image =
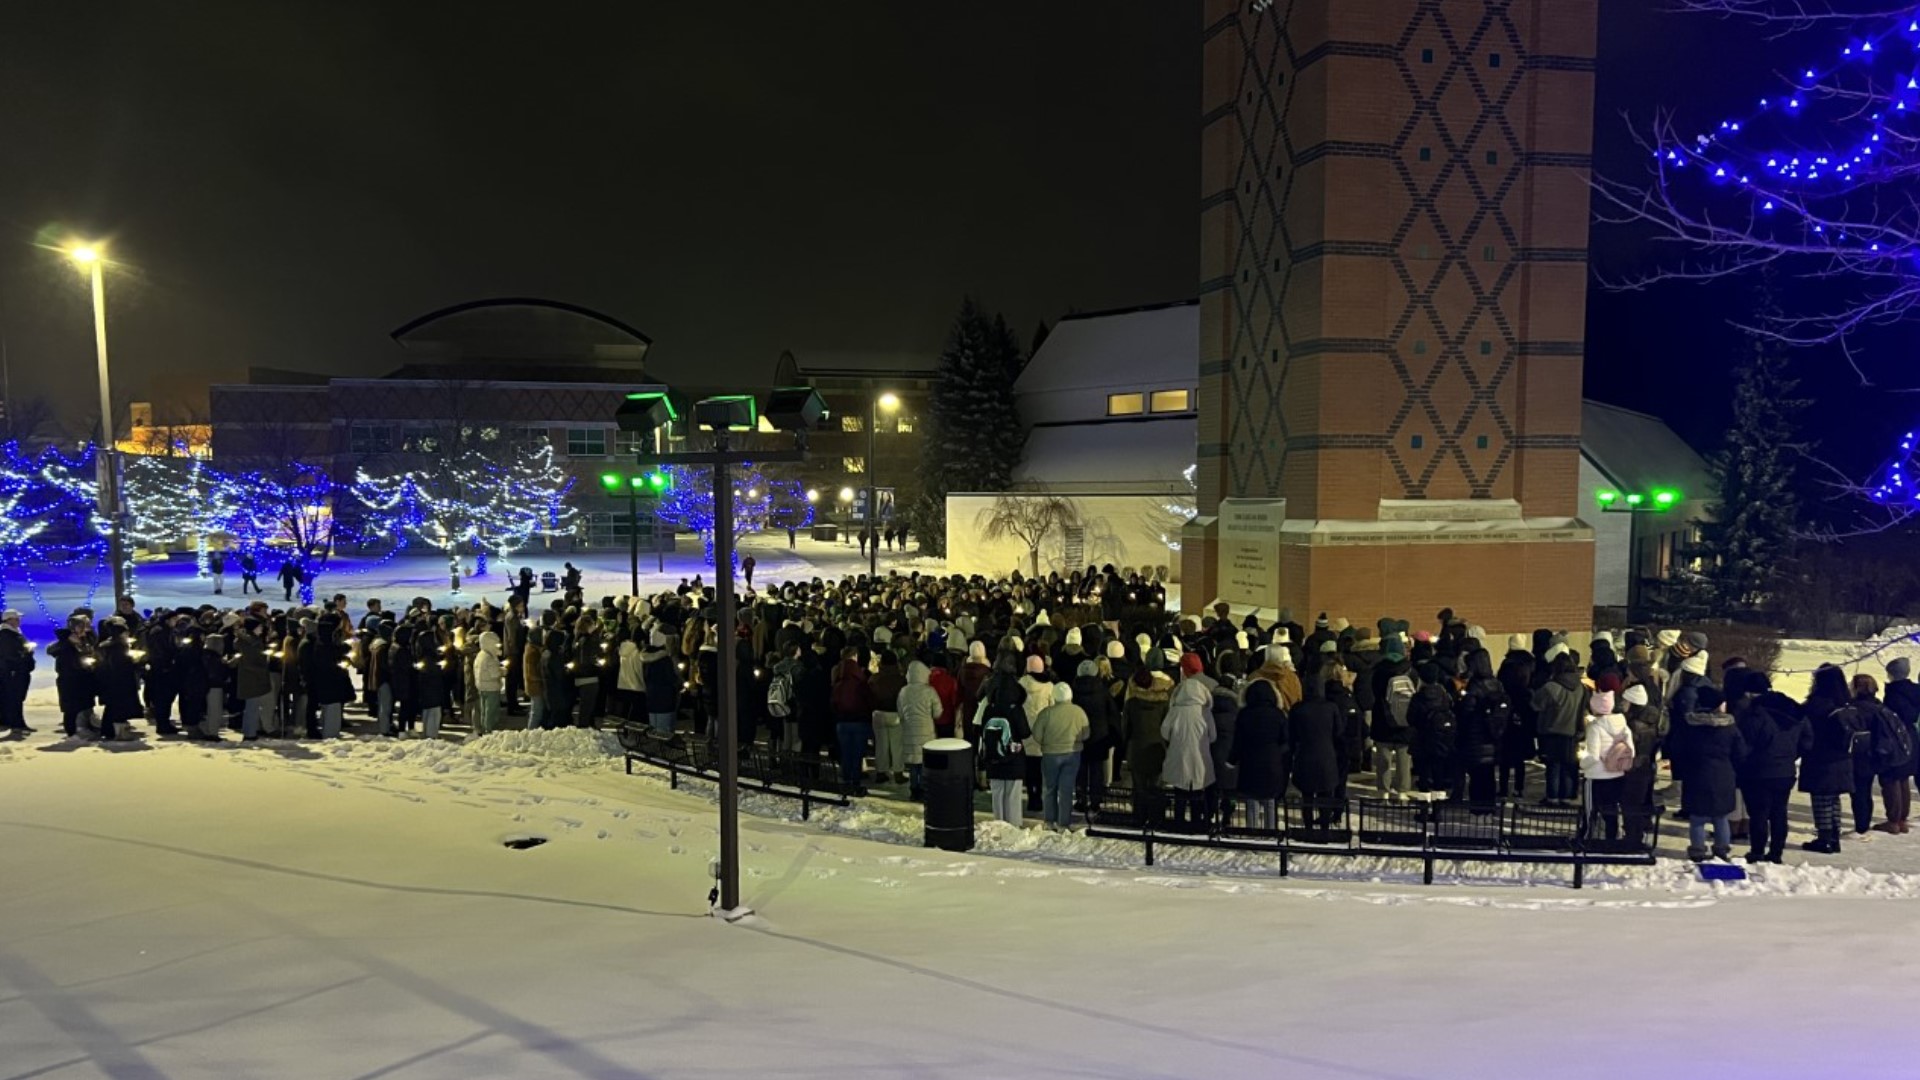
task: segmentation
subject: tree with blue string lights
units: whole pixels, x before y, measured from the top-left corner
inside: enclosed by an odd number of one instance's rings
[[[572,535],[577,515],[566,499],[573,482],[556,463],[551,445],[544,444],[529,451],[509,453],[468,449],[433,468],[379,476],[362,469],[350,490],[365,512],[374,533],[402,540],[410,536],[456,560],[462,552],[472,550],[478,555],[477,574],[485,576],[487,555],[503,558],[527,546],[534,538]]]
[[[733,477],[734,503],[732,534],[735,540],[773,527],[802,529],[812,523],[812,509],[800,484],[790,479],[769,476],[758,466],[750,463],[736,467]],[[714,566],[717,525],[709,468],[670,465],[663,468],[670,478],[667,489],[660,494],[654,514],[661,520],[701,536],[706,564]],[[734,550],[734,568],[738,570],[738,546]]]
[[[107,547],[102,522],[95,513],[93,472],[95,461],[91,448],[72,459],[51,446],[34,455],[28,455],[15,443],[0,444],[0,607],[6,606],[8,580],[24,581],[34,596],[41,613],[51,626],[65,621],[48,610],[33,575],[36,570],[63,570],[90,564],[95,574],[86,591],[86,603],[91,604],[106,572]]]

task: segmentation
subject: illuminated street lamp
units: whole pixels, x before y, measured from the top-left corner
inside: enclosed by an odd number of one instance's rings
[[[97,510],[107,527],[108,553],[115,597],[128,594],[123,534],[119,511],[118,476],[110,389],[104,284],[105,254],[100,244],[80,242],[66,248],[67,256],[90,277],[97,359],[101,438],[98,448]]]
[[[900,405],[899,397],[890,391],[876,393],[872,400],[868,429],[869,436],[866,464],[867,497],[864,529],[867,535],[870,559],[870,576],[877,577],[877,557],[879,538],[874,528],[877,510],[877,488],[875,484],[875,467],[876,435],[879,414],[883,409],[888,412],[896,411]]]

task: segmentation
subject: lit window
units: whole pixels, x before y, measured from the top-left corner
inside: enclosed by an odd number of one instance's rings
[[[914,432],[914,427],[915,421],[913,416],[902,414],[896,417],[896,429],[899,434],[910,434]]]
[[[863,423],[863,417],[857,414],[843,414],[841,418],[841,428],[844,433],[858,433],[864,430]]]
[[[1107,400],[1107,414],[1111,416],[1140,415],[1144,410],[1144,395],[1140,393],[1126,393],[1124,394],[1109,394]]]
[[[1187,389],[1154,391],[1151,397],[1151,412],[1158,413],[1187,411],[1191,406],[1191,393]]]
[[[567,452],[570,457],[592,457],[605,456],[607,452],[607,430],[598,428],[568,428],[567,433]]]
[[[616,431],[616,453],[622,456],[634,455],[644,450],[652,449],[652,431]]]
[[[856,457],[850,456],[843,458],[843,467],[845,472],[849,474],[863,474],[866,470],[866,465],[864,457]]]

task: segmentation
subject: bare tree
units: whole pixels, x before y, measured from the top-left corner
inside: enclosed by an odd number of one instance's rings
[[[1053,532],[1077,526],[1081,522],[1078,507],[1070,498],[1042,491],[1033,493],[1003,494],[997,496],[992,506],[979,512],[975,523],[984,539],[992,541],[1008,538],[1017,539],[1027,547],[1031,575],[1039,576],[1039,548]]]

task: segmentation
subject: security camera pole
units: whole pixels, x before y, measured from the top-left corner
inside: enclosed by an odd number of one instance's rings
[[[754,398],[747,396],[714,397],[698,402],[694,408],[695,424],[713,429],[713,451],[641,454],[639,464],[705,465],[712,468],[718,618],[717,695],[721,750],[720,807],[719,913],[730,921],[749,913],[740,906],[738,813],[739,709],[735,679],[735,596],[732,565],[734,551],[731,467],[737,464],[801,462],[805,459],[805,431],[825,413],[810,390],[804,406],[792,415],[769,415],[770,422],[795,434],[796,448],[782,451],[752,451],[732,449],[732,432],[757,430],[758,412]],[[775,390],[776,403],[784,391]]]

